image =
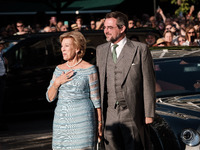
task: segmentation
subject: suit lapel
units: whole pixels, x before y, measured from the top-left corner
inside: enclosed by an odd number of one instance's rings
[[[121,84],[123,84],[131,67],[136,54],[137,47],[133,45],[133,43],[128,39],[127,38],[127,43],[125,45],[123,49],[124,53],[123,51],[123,57],[126,58],[122,60],[124,61],[123,63],[124,67],[123,65],[123,79]]]
[[[102,50],[101,61],[101,65],[99,66],[102,66],[100,71],[101,75],[101,83],[102,87],[101,85],[102,90],[101,88],[102,94],[105,92],[103,92],[105,88],[105,79],[106,73],[107,63],[108,55],[110,48],[110,43],[108,43],[108,44],[104,46]]]

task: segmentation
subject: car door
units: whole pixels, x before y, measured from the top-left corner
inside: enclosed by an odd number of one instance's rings
[[[60,44],[56,41],[57,37],[53,37],[43,38],[45,39],[31,40],[35,42],[27,42],[18,47],[10,53],[7,57],[9,63],[8,64],[7,84],[6,89],[5,100],[6,107],[9,108],[8,112],[20,113],[36,111],[45,111],[51,109],[52,105],[48,107],[48,104],[45,99],[46,99],[45,94],[54,70],[56,65],[59,64],[60,58]]]

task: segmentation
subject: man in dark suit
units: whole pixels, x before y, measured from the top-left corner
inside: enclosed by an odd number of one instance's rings
[[[106,15],[104,25],[104,33],[108,42],[97,47],[96,52],[98,72],[99,70],[101,100],[103,115],[104,143],[106,150],[136,150],[150,149],[152,148],[146,127],[153,122],[155,111],[155,76],[152,58],[146,44],[129,40],[126,36],[126,32],[128,28],[128,17],[124,14],[120,12],[111,12]]]

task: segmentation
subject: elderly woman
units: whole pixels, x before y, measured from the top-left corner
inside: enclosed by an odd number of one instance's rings
[[[57,105],[55,109],[54,119],[53,124],[53,139],[52,146],[54,150],[78,149],[83,150],[94,149],[96,144],[97,136],[97,127],[98,129],[98,135],[101,136],[102,135],[101,126],[101,113],[99,92],[98,77],[97,72],[95,66],[90,64],[82,59],[85,53],[86,45],[86,41],[84,37],[79,31],[75,31],[65,33],[60,36],[61,48],[63,58],[66,62],[57,66],[54,71],[53,76],[47,91],[46,96],[48,101],[51,102],[55,100],[58,97]]]

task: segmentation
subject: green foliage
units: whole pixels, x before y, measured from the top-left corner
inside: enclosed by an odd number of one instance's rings
[[[171,4],[179,5],[179,7],[175,12],[176,15],[178,16],[181,12],[185,15],[188,14],[189,10],[190,10],[191,4],[195,4],[198,0],[180,0],[181,2],[182,3],[178,4],[178,0],[171,0]]]

